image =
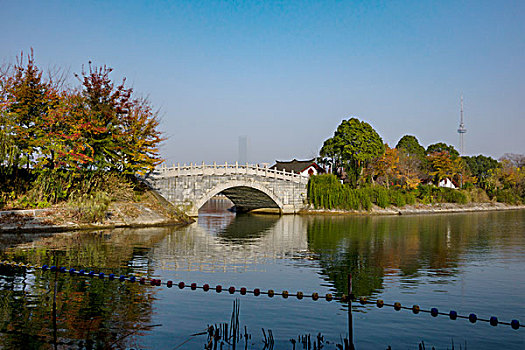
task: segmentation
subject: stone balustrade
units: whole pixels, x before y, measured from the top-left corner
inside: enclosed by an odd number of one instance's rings
[[[292,181],[299,183],[308,183],[308,177],[309,176],[283,170],[272,169],[266,166],[262,167],[257,164],[246,164],[230,163],[225,162],[224,164],[218,164],[214,163],[211,165],[203,163],[201,164],[195,164],[191,163],[182,165],[178,164],[170,167],[164,166],[156,168],[154,173],[158,176],[164,177],[181,176],[217,176],[240,175],[249,175],[269,177],[276,179]]]

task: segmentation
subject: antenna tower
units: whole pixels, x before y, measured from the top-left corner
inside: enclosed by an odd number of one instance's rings
[[[461,96],[461,101],[460,120],[460,124],[458,129],[457,130],[460,140],[460,150],[461,154],[464,154],[464,135],[467,131],[464,125],[463,116],[463,96]]]

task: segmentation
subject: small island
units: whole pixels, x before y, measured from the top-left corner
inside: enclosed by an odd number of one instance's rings
[[[32,229],[70,229],[88,227],[138,226],[183,223],[188,219],[141,182],[137,177],[150,171],[162,162],[158,148],[163,139],[158,127],[159,123],[158,116],[147,99],[136,97],[132,89],[125,86],[125,79],[120,83],[116,83],[110,78],[111,68],[94,66],[89,63],[88,68],[77,76],[79,86],[69,87],[62,76],[58,74],[45,78],[44,72],[37,67],[32,53],[26,57],[22,53],[16,63],[5,68],[0,73],[0,203],[2,230]]]

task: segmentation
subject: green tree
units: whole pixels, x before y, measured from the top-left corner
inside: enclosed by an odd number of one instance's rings
[[[399,150],[400,160],[400,172],[402,176],[404,184],[409,188],[416,188],[424,174],[428,173],[428,161],[426,157],[426,151],[424,147],[420,145],[420,144],[416,137],[411,135],[404,135],[399,141],[395,147]]]
[[[487,189],[487,180],[492,173],[491,170],[501,167],[500,163],[496,160],[490,157],[482,155],[475,156],[467,156],[461,157],[466,163],[470,171],[473,176],[477,177],[479,186],[483,188],[483,189]]]
[[[440,142],[428,146],[426,152],[427,156],[433,153],[446,152],[453,158],[459,157],[459,153],[452,145],[448,145],[442,142]]]
[[[13,115],[7,112],[7,95],[6,91],[7,77],[3,72],[0,72],[0,170],[4,172],[13,167],[15,160],[19,156],[15,141],[14,124]]]
[[[359,121],[356,117],[351,119],[342,121],[335,132],[333,137],[325,141],[323,146],[320,151],[321,157],[330,159],[332,164],[336,166],[341,165],[347,173],[347,181],[356,187],[362,173],[363,168],[373,159],[381,156],[385,152],[385,148],[382,139],[372,127],[367,122]]]
[[[319,162],[325,165],[330,167],[333,173],[337,173],[339,168],[343,166],[342,162],[341,155],[338,150],[339,148],[337,144],[337,140],[333,137],[326,140],[325,141],[320,152]]]
[[[398,142],[395,148],[409,156],[415,156],[421,159],[424,159],[426,155],[426,151],[424,147],[420,145],[420,144],[416,137],[411,135],[404,135]]]

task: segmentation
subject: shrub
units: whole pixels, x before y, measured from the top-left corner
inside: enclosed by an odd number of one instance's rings
[[[372,202],[368,191],[359,191],[358,194],[359,199],[360,203],[360,209],[369,210],[370,210],[372,206]]]
[[[393,205],[400,207],[420,201],[426,204],[433,203],[452,203],[465,204],[471,201],[477,201],[484,202],[488,201],[487,194],[482,190],[478,188],[472,188],[467,191],[455,189],[438,187],[431,185],[419,185],[417,189],[409,191],[396,188],[392,188],[388,189],[381,186],[369,186],[353,189],[348,185],[344,185],[340,183],[336,176],[332,175],[311,176],[308,186],[308,200],[315,208],[334,209],[356,210],[360,209],[365,210],[370,210],[373,203],[383,208]],[[506,192],[501,192],[498,197],[498,201],[516,203],[519,201],[520,197],[508,191]]]
[[[510,189],[500,189],[496,190],[496,200],[499,202],[511,204],[517,204],[521,203],[520,197],[513,191]]]
[[[433,193],[435,193],[434,197],[438,203],[453,203],[464,204],[468,203],[468,197],[465,192],[456,189],[448,188],[438,187],[433,189]]]
[[[36,205],[36,203],[29,198],[30,197],[24,195],[16,200],[15,204],[15,208],[25,209],[30,208],[34,208]]]
[[[46,169],[39,172],[35,180],[32,184],[32,188],[28,191],[27,195],[30,201],[36,204],[39,203],[45,203],[54,204],[67,199],[73,180],[70,173],[63,171],[54,171],[50,169]]]
[[[420,184],[417,189],[418,191],[418,197],[423,203],[428,204],[433,202],[433,197],[432,193],[434,188],[437,188],[432,185],[424,185]]]
[[[74,207],[75,215],[80,221],[92,223],[102,221],[106,216],[107,210],[111,201],[110,197],[106,193],[102,192],[97,192],[94,194],[85,194],[72,202],[71,205]]]
[[[468,198],[469,202],[482,203],[489,202],[490,200],[487,194],[484,189],[478,188],[472,188],[465,192]]]
[[[415,204],[416,202],[416,194],[413,192],[407,192],[405,195],[406,204],[411,205]]]
[[[474,184],[471,182],[467,182],[464,184],[463,185],[462,189],[465,190],[472,190],[476,188]]]
[[[405,194],[402,192],[398,190],[393,190],[391,191],[390,192],[390,199],[391,203],[398,207],[402,207],[406,205],[406,203]]]
[[[375,197],[375,202],[379,207],[384,208],[388,207],[390,205],[390,201],[388,193],[386,188],[382,187],[376,187],[375,189],[376,199]]]
[[[452,190],[448,197],[449,200],[448,201],[453,203],[464,204],[468,203],[468,197],[465,192],[464,192],[460,190]]]

